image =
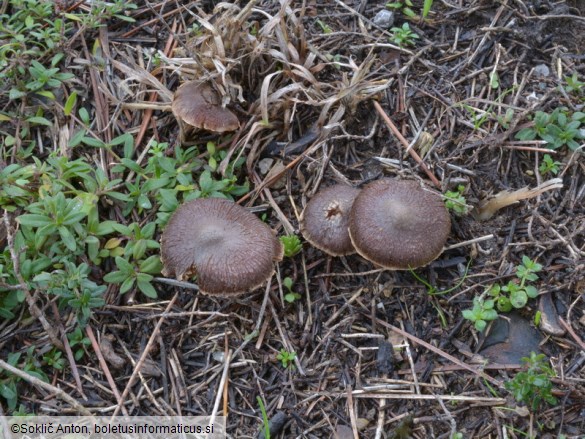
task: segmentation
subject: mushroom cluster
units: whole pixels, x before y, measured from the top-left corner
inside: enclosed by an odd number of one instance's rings
[[[161,242],[161,257],[163,264],[163,275],[181,280],[197,275],[197,282],[201,292],[213,295],[237,295],[257,288],[267,281],[274,271],[274,263],[283,259],[283,246],[269,227],[249,211],[231,201],[218,198],[195,199],[180,206],[171,217],[162,235]]]
[[[441,253],[450,231],[451,225],[450,216],[440,196],[424,189],[417,182],[381,179],[365,186],[361,191],[344,185],[335,185],[320,192],[309,201],[301,216],[301,231],[307,240],[330,255],[337,256],[356,252],[370,261],[382,267],[393,270],[402,270],[424,266],[436,259]]]

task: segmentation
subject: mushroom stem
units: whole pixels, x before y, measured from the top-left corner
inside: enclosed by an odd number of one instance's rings
[[[493,198],[489,200],[482,200],[473,212],[473,215],[476,220],[488,220],[499,210],[510,205],[517,203],[521,200],[533,198],[547,191],[555,189],[559,189],[563,187],[562,179],[556,178],[544,182],[535,188],[531,189],[527,187],[522,188],[513,192],[506,191],[501,191]]]

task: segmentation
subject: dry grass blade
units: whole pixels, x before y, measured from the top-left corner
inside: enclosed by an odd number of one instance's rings
[[[111,59],[112,65],[126,75],[126,81],[135,80],[140,83],[147,84],[154,88],[159,95],[164,98],[166,102],[171,102],[173,95],[157,78],[140,66],[134,65],[130,66],[115,59]]]

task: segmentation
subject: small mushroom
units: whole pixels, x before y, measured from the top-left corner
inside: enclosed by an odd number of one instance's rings
[[[240,126],[239,121],[235,114],[226,108],[222,107],[220,97],[210,84],[205,82],[201,83],[194,81],[190,81],[181,85],[176,91],[174,95],[171,107],[173,113],[177,119],[181,122],[199,129],[220,133],[228,132],[237,130]]]
[[[451,223],[449,214],[440,196],[424,189],[412,181],[400,181],[388,179],[381,179],[366,186],[355,199],[349,218],[349,235],[354,246],[359,254],[378,265],[393,270],[401,270],[420,267],[428,264],[439,256],[450,232]]]
[[[320,191],[308,202],[301,216],[301,231],[304,237],[314,246],[333,256],[340,256],[355,253],[348,231],[348,217],[354,201],[360,190],[340,183]]]
[[[282,245],[270,228],[253,214],[244,208],[228,200],[216,198],[195,199],[180,206],[171,217],[162,235],[161,242],[161,257],[163,264],[163,275],[181,280],[197,275],[197,283],[202,292],[213,295],[236,295],[255,289],[267,281],[274,271],[273,263],[282,260],[283,252]]]

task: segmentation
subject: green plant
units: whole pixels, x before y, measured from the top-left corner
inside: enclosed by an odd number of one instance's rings
[[[55,348],[53,348],[43,356],[43,361],[49,366],[57,370],[62,371],[66,363],[65,359],[62,356],[62,352]]]
[[[520,140],[534,140],[538,138],[547,142],[546,147],[554,150],[566,145],[572,150],[577,150],[580,146],[578,141],[585,138],[581,131],[582,124],[585,120],[585,112],[575,112],[571,114],[566,107],[559,107],[549,114],[538,110],[534,115],[533,126],[525,128],[516,133],[515,137]]]
[[[289,303],[293,303],[301,297],[300,294],[297,293],[292,290],[293,282],[291,278],[289,277],[285,277],[282,282],[283,286],[289,291],[284,295],[284,299]]]
[[[510,281],[505,285],[494,284],[489,288],[479,297],[474,298],[473,303],[473,309],[468,309],[463,311],[463,317],[473,322],[478,331],[482,331],[486,327],[486,322],[497,318],[497,311],[504,312],[508,312],[515,308],[517,309],[522,308],[527,304],[529,298],[535,298],[538,294],[538,290],[532,285],[527,284],[538,279],[537,273],[542,270],[542,265],[537,263],[524,255],[522,258],[522,263],[516,267],[516,279]],[[489,300],[484,297],[489,295]]]
[[[266,439],[270,439],[270,433],[269,422],[267,414],[264,403],[261,397],[257,395],[257,401],[262,415],[262,419],[264,431],[264,438]]]
[[[44,290],[47,294],[52,294],[60,298],[60,304],[61,308],[67,305],[73,309],[77,314],[78,321],[83,327],[91,316],[92,309],[103,306],[105,302],[103,298],[103,294],[108,288],[104,285],[99,286],[89,278],[91,270],[88,264],[84,263],[77,265],[70,261],[64,259],[63,264],[65,269],[59,269],[50,273],[46,272],[42,272],[33,278],[33,282],[38,288]]]
[[[414,19],[418,18],[414,10],[412,9],[414,5],[411,0],[402,0],[400,1],[386,3],[386,7],[393,10],[400,11],[405,15],[409,17]],[[434,0],[424,0],[422,14],[422,18],[427,18],[432,6]]]
[[[514,110],[509,108],[508,108],[503,116],[497,115],[496,114],[496,119],[499,124],[505,129],[509,128],[510,124],[514,118]]]
[[[284,257],[293,257],[299,253],[302,248],[302,244],[300,238],[296,235],[288,235],[286,236],[281,236],[279,239],[283,245],[284,251]]]
[[[76,327],[75,330],[67,335],[70,347],[72,348],[75,360],[78,361],[82,359],[85,354],[85,347],[90,345],[91,343],[90,339],[84,335],[82,330],[80,327]]]
[[[458,215],[466,215],[469,211],[469,207],[466,203],[466,199],[463,195],[466,189],[464,185],[458,185],[456,191],[447,191],[444,196],[445,198],[445,204],[446,208],[454,212]]]
[[[476,297],[473,301],[473,308],[469,309],[463,310],[462,314],[464,318],[473,322],[476,329],[481,332],[485,329],[488,321],[495,320],[498,316],[497,312],[494,308],[494,300],[492,299],[485,300],[481,297]]]
[[[529,298],[536,298],[538,294],[536,287],[527,284],[528,281],[532,282],[538,280],[538,275],[536,274],[542,270],[542,265],[537,263],[524,255],[522,258],[522,264],[516,267],[516,275],[521,284],[515,283],[518,281],[511,281],[506,285],[501,288],[502,291],[508,293],[510,302],[514,308],[521,308],[525,306]],[[498,297],[502,297],[501,292]]]
[[[405,22],[401,27],[395,27],[391,28],[392,36],[390,37],[390,41],[397,45],[401,47],[412,45],[416,42],[414,40],[420,38],[419,35],[411,31],[409,24]]]
[[[566,84],[565,89],[567,93],[573,93],[577,95],[582,94],[585,90],[585,82],[580,81],[576,72],[572,76],[568,76],[564,78]]]
[[[157,293],[151,283],[153,277],[151,273],[156,273],[160,272],[160,258],[156,255],[154,255],[136,265],[129,262],[124,258],[120,256],[115,257],[115,261],[118,271],[113,271],[104,275],[104,281],[115,284],[120,284],[120,294],[127,293],[136,285],[140,291],[148,297],[157,298]]]
[[[551,378],[556,376],[555,372],[550,366],[544,354],[538,354],[531,352],[530,357],[521,358],[527,369],[517,373],[512,380],[505,382],[505,386],[513,395],[517,402],[524,403],[533,411],[537,410],[543,402],[554,406],[557,402],[556,398],[552,395],[552,385]]]
[[[403,0],[399,1],[386,3],[386,7],[393,10],[400,11],[405,15],[411,18],[415,18],[416,14],[412,8],[414,6],[411,0]]]
[[[322,20],[318,19],[317,18],[316,22],[319,26],[324,34],[329,34],[333,32],[331,28],[325,23]]]
[[[542,162],[539,167],[539,172],[544,176],[550,173],[556,176],[559,172],[559,167],[561,163],[553,160],[549,154],[545,154],[543,157]]]
[[[49,381],[47,376],[42,370],[40,362],[34,357],[35,346],[30,346],[26,352],[26,357],[21,361],[22,353],[9,353],[5,361],[11,366],[16,367],[40,380],[47,382]],[[18,383],[23,379],[8,372],[0,370],[0,396],[6,400],[7,406],[9,411],[13,411],[17,406],[19,392]]]
[[[276,358],[279,360],[284,368],[293,367],[294,367],[294,361],[296,357],[296,353],[294,352],[290,352],[283,348],[282,348],[278,354]]]
[[[423,7],[423,18],[427,18],[428,14],[429,14],[432,7],[433,3],[434,0],[424,0]]]
[[[70,73],[61,73],[59,68],[55,67],[64,56],[63,54],[59,53],[54,56],[50,64],[52,68],[47,68],[37,61],[32,59],[31,63],[31,67],[29,67],[29,73],[32,80],[26,83],[26,90],[33,92],[39,92],[45,90],[59,88],[62,84],[62,82],[73,78],[75,76]],[[15,99],[23,96],[22,92],[15,93],[13,88],[10,95],[10,99]],[[43,93],[44,96],[54,99],[54,95],[46,93]]]
[[[136,9],[138,5],[122,0],[112,0],[108,1],[99,0],[92,2],[90,10],[86,13],[65,13],[64,16],[71,20],[79,22],[89,28],[97,28],[105,25],[104,22],[113,18],[128,22],[135,22],[135,20],[127,15],[125,13],[132,9]]]

